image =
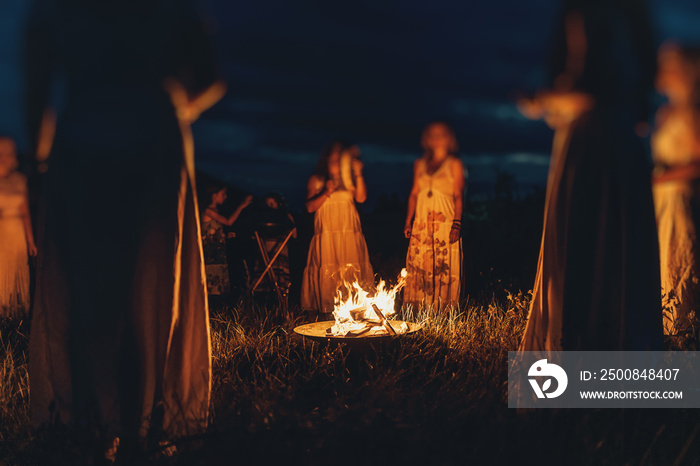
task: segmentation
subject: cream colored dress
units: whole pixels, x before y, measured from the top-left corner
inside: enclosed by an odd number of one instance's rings
[[[359,216],[355,206],[353,192],[342,188],[333,192],[315,213],[314,222],[314,233],[308,253],[307,265],[303,276],[301,300],[302,308],[328,313],[333,311],[335,297],[344,280],[350,282],[355,280],[365,285],[373,285],[374,277],[365,240],[362,231]],[[319,182],[318,193],[323,189],[323,183]]]
[[[0,180],[0,317],[18,317],[27,312],[29,307],[29,270],[26,238],[23,220],[21,216],[21,209],[27,194],[26,178],[22,174],[15,172],[8,177]]]
[[[697,235],[692,213],[693,200],[696,195],[692,180],[673,180],[652,185],[658,231],[660,251],[662,299],[665,308],[664,319],[664,334],[674,334],[686,327],[689,323],[687,318],[698,302],[698,272],[695,265],[697,260]],[[654,162],[661,165],[674,166],[700,162],[700,155],[692,152],[695,137],[691,120],[677,112],[671,112],[666,120],[652,137],[652,145]]]
[[[428,174],[426,160],[421,158],[418,163],[417,181],[419,188],[416,210],[407,257],[407,277],[404,294],[404,302],[430,307],[436,310],[446,305],[458,305],[460,293],[462,260],[462,250],[461,239],[457,242],[450,244],[449,239],[450,232],[455,213],[454,194],[454,178],[449,166],[451,160],[447,159],[432,175]]]

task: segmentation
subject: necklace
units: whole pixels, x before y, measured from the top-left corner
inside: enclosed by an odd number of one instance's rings
[[[445,163],[447,159],[444,159],[440,164],[431,174],[428,170],[429,166],[427,161],[425,167],[426,174],[428,175],[430,181],[430,185],[429,190],[426,197],[431,198],[433,195],[433,177],[442,167]]]

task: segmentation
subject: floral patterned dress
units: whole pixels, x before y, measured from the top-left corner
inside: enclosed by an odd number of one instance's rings
[[[404,291],[404,302],[437,310],[442,309],[446,306],[457,306],[459,301],[462,258],[462,249],[461,240],[450,245],[449,236],[455,212],[454,196],[454,178],[449,166],[452,159],[447,158],[433,175],[428,174],[425,157],[418,162],[417,182],[419,187],[416,210],[407,256],[407,279]]]
[[[228,268],[226,256],[226,234],[221,223],[213,219],[202,222],[202,236],[206,273],[207,290],[209,295],[225,295],[229,293],[230,287]]]

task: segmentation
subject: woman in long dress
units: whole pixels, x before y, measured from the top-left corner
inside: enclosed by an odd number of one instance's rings
[[[700,302],[700,272],[698,265],[697,235],[700,218],[700,69],[700,57],[696,51],[668,45],[660,49],[657,90],[668,97],[669,102],[657,112],[657,127],[652,137],[652,153],[655,165],[653,190],[660,246],[662,302],[664,306],[664,333],[677,334],[688,330],[694,322],[690,318]]]
[[[253,199],[252,195],[247,195],[243,201],[228,218],[218,213],[218,207],[225,202],[228,196],[226,187],[217,187],[209,191],[210,202],[204,211],[202,217],[202,235],[208,295],[227,296],[230,292],[230,282],[226,246],[227,235],[223,226],[232,226],[246,207],[251,204]],[[229,237],[233,237],[233,233],[229,233]]]
[[[414,180],[408,204],[408,209],[404,232],[406,237],[410,239],[406,262],[407,274],[404,290],[404,302],[438,311],[459,304],[462,264],[461,225],[465,173],[462,162],[456,157],[457,141],[450,127],[443,123],[433,123],[423,131],[422,144],[426,154],[414,163]]]
[[[26,177],[16,170],[18,164],[14,140],[7,137],[0,137],[0,318],[15,318],[23,316],[29,309],[30,300],[29,291],[30,276],[29,272],[28,255],[36,256],[37,250],[35,245],[29,212]]]
[[[194,186],[193,148],[189,123],[222,96],[225,87],[217,82],[213,54],[195,10],[188,0],[99,2],[91,0],[61,1],[38,1],[28,26],[28,123],[36,141],[43,139],[42,116],[49,105],[49,91],[57,82],[65,84],[65,103],[58,117],[44,185],[36,298],[30,340],[31,413],[35,426],[68,424],[82,437],[105,443],[105,456],[112,461],[120,438],[129,445],[157,444],[163,437],[199,433],[207,426],[211,379],[211,350],[198,211]]]
[[[540,93],[534,102],[523,103],[523,111],[532,116],[544,116],[555,131],[547,190],[541,247],[531,307],[520,350],[527,351],[572,350],[639,350],[659,348],[662,337],[658,248],[649,167],[642,144],[635,131],[646,118],[646,105],[653,82],[655,57],[643,3],[602,0],[581,1],[566,1],[552,63],[552,88]]]
[[[307,196],[306,207],[307,211],[314,214],[314,235],[311,241],[303,277],[301,296],[302,309],[313,310],[327,314],[333,311],[335,298],[340,288],[346,283],[356,281],[367,286],[373,284],[373,271],[355,203],[363,203],[366,199],[366,187],[362,172],[362,163],[358,158],[359,152],[357,147],[341,143],[332,143],[322,154],[315,174],[311,176],[307,184]]]

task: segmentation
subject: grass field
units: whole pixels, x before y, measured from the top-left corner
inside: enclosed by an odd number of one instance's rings
[[[212,315],[214,377],[209,431],[202,437],[180,440],[177,455],[170,457],[150,453],[134,460],[136,464],[413,464],[441,465],[490,464],[696,464],[700,461],[699,417],[696,410],[545,410],[522,412],[507,409],[507,351],[516,348],[525,324],[528,300],[521,292],[499,302],[465,303],[463,311],[440,316],[405,311],[401,318],[424,323],[424,329],[417,334],[374,345],[332,345],[305,340],[291,331],[300,319],[263,309],[222,309]],[[60,433],[35,433],[28,419],[27,323],[5,322],[2,328],[0,382],[0,464],[77,464],[75,447]]]
[[[293,333],[293,328],[304,321],[297,313],[284,314],[271,307],[240,306],[212,311],[213,387],[209,429],[205,436],[177,441],[177,455],[168,457],[151,450],[127,464],[227,465],[314,464],[410,464],[431,465],[534,464],[651,465],[700,464],[700,410],[539,410],[520,412],[507,408],[507,352],[516,349],[525,325],[529,294],[505,290],[527,289],[533,282],[541,229],[542,195],[536,193],[520,200],[507,195],[469,206],[464,228],[466,291],[472,298],[462,304],[460,312],[437,316],[408,310],[398,317],[424,324],[422,332],[376,345],[330,345],[308,341]],[[56,465],[80,464],[79,450],[67,432],[35,432],[29,423],[27,360],[29,322],[0,322],[0,466],[19,464]],[[398,241],[404,206],[389,203],[362,221],[376,273],[383,277],[395,276],[403,265],[406,244]],[[698,349],[698,335],[678,341],[667,340],[667,349]],[[300,238],[304,236],[304,222],[300,222]]]

